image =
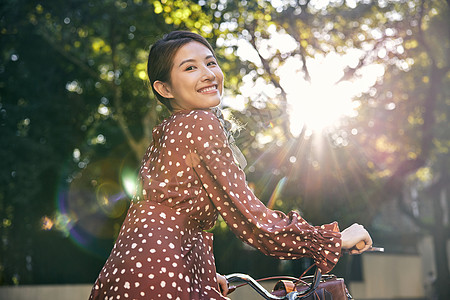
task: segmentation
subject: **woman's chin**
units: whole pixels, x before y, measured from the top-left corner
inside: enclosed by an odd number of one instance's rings
[[[219,98],[217,99],[212,101],[208,101],[208,102],[203,109],[210,109],[216,107],[221,104],[221,99]]]

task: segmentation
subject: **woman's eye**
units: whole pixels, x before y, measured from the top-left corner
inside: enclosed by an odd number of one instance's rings
[[[186,69],[186,71],[189,71],[194,69],[194,66],[188,66]]]
[[[212,65],[216,65],[218,64],[214,61],[212,61],[208,63],[208,66]]]

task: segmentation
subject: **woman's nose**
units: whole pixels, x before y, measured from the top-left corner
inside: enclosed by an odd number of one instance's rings
[[[210,69],[208,67],[204,67],[206,68],[203,68],[203,72],[202,77],[203,80],[214,80],[216,77],[215,73]]]

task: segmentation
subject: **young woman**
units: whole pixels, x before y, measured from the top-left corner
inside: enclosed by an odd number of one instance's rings
[[[216,272],[212,248],[212,234],[205,231],[213,227],[219,213],[240,239],[268,255],[284,259],[292,259],[307,256],[312,257],[322,272],[326,273],[334,267],[340,257],[342,249],[350,249],[363,240],[366,245],[362,250],[351,250],[356,254],[365,251],[372,245],[371,237],[361,225],[355,224],[340,233],[336,223],[319,226],[311,226],[295,211],[286,214],[266,208],[255,196],[246,184],[245,175],[235,159],[238,150],[231,148],[224,120],[216,116],[216,106],[220,104],[223,87],[223,75],[211,46],[202,36],[189,32],[177,31],[169,34],[154,44],[150,51],[148,63],[148,74],[153,91],[161,103],[168,107],[173,114],[153,130],[153,141],[143,158],[140,173],[141,188],[133,200],[115,245],[92,290],[91,299],[224,299],[228,291],[226,279]]]

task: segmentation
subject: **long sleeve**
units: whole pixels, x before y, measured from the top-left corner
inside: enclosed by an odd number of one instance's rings
[[[208,196],[228,225],[239,238],[267,255],[273,256],[283,259],[294,259],[306,256],[312,257],[323,273],[329,272],[336,265],[341,253],[341,236],[336,222],[320,226],[313,226],[309,224],[296,212],[292,211],[287,214],[277,211],[268,209],[253,193],[247,185],[244,172],[235,163],[231,151],[219,120],[212,113],[205,111],[198,111],[192,116],[195,120],[195,124],[192,129],[190,139],[194,147],[193,154],[197,158],[193,166]]]

